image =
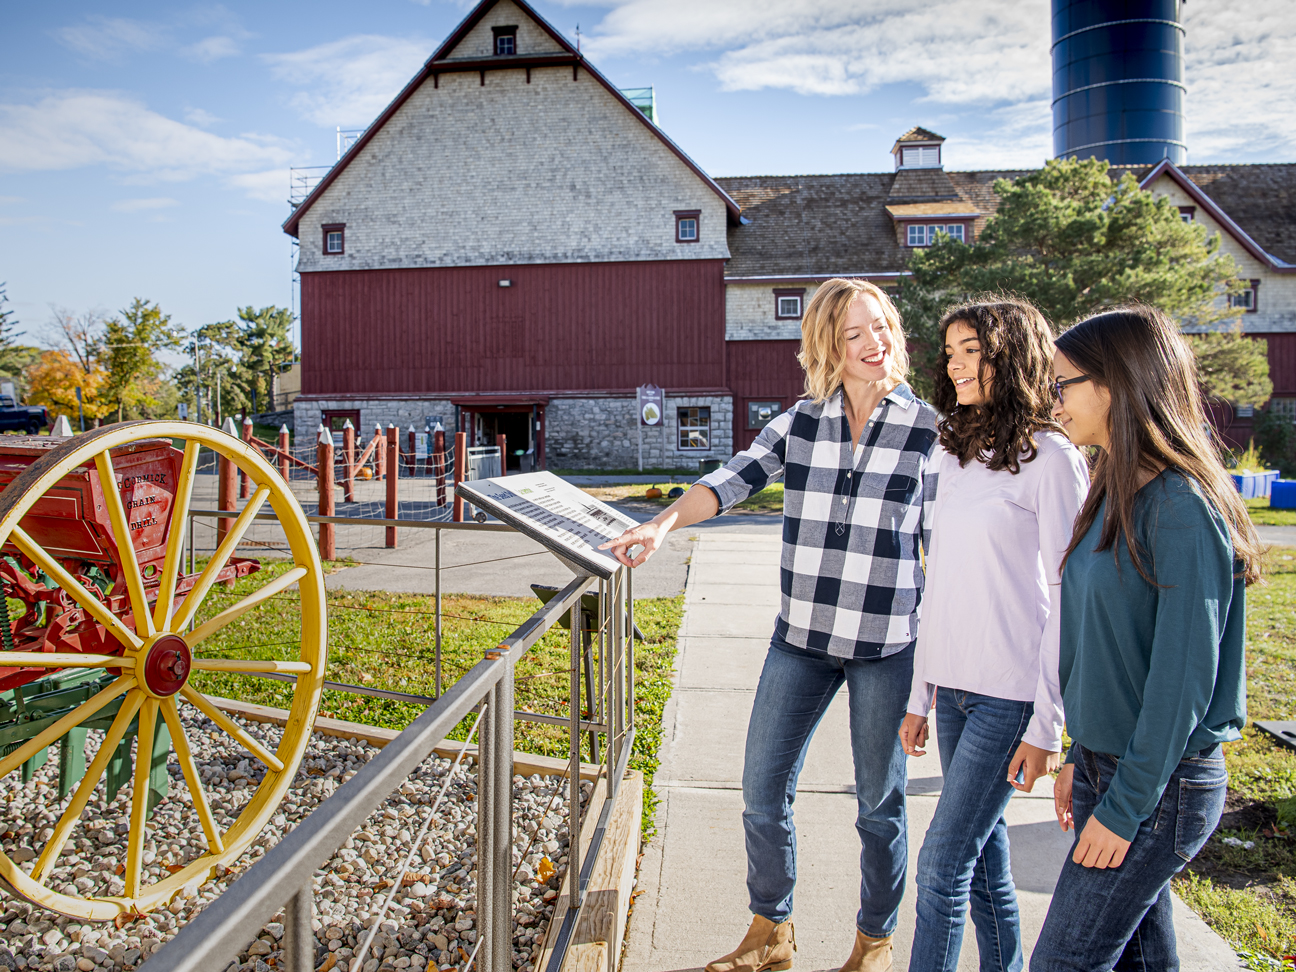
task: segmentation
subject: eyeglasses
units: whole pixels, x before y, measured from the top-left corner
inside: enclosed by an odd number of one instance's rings
[[[1067,379],[1056,379],[1050,382],[1049,386],[1053,396],[1058,402],[1063,402],[1063,389],[1071,385],[1084,382],[1090,380],[1090,376],[1086,375],[1081,375],[1076,377]]]

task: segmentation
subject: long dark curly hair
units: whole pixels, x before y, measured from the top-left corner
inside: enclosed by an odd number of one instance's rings
[[[1040,311],[1024,299],[997,297],[955,306],[943,315],[938,331],[942,345],[933,403],[943,417],[939,425],[941,445],[959,458],[961,467],[974,459],[996,471],[1006,469],[1015,474],[1020,471],[1020,463],[1032,461],[1038,453],[1032,435],[1043,430],[1061,430],[1051,416],[1053,404],[1050,388],[1054,347],[1050,328]],[[991,383],[986,402],[978,406],[959,406],[955,387],[947,372],[949,357],[942,351],[949,326],[961,321],[975,329],[981,349],[977,378],[982,387]]]

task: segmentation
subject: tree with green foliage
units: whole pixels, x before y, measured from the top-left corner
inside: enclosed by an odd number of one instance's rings
[[[9,303],[6,291],[6,284],[0,281],[0,379],[12,381],[20,399],[26,390],[25,371],[40,358],[40,349],[19,343],[17,339],[22,332],[18,331],[18,323],[13,309],[4,307]]]
[[[162,313],[158,304],[135,298],[130,306],[105,322],[102,342],[103,360],[109,375],[103,395],[116,409],[118,422],[127,417],[153,418],[157,416],[161,405],[159,396],[166,366],[156,358],[159,351],[180,348],[184,336],[182,328],[172,324],[170,315]]]
[[[291,310],[273,306],[258,309],[248,306],[238,310],[238,318],[242,323],[239,329],[239,367],[237,376],[248,396],[262,411],[273,411],[273,381],[281,366],[295,361],[295,350],[291,338],[294,317]]]
[[[1259,407],[1267,402],[1274,389],[1269,374],[1266,339],[1245,337],[1237,326],[1222,331],[1190,335],[1188,339],[1197,359],[1199,379],[1203,390],[1209,397],[1235,405],[1253,405]]]
[[[930,393],[931,374],[940,357],[936,326],[945,307],[984,294],[1012,294],[1032,301],[1057,330],[1104,308],[1135,300],[1155,305],[1188,327],[1212,328],[1240,313],[1223,298],[1239,287],[1232,257],[1218,252],[1219,242],[1202,224],[1186,223],[1170,200],[1144,191],[1130,172],[1113,182],[1106,161],[1058,159],[1015,181],[1000,179],[993,186],[1001,201],[976,242],[967,245],[942,234],[932,246],[914,252],[909,265],[913,277],[901,287],[900,302],[906,326],[917,347],[915,385]]]

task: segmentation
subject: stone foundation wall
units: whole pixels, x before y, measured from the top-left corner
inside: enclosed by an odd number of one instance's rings
[[[545,451],[549,468],[612,469],[635,469],[639,463],[635,397],[552,398],[545,410]],[[730,396],[667,396],[664,403],[664,427],[643,429],[643,459],[645,468],[695,469],[700,459],[728,460],[733,454],[733,402]],[[394,424],[403,431],[413,425],[417,432],[424,430],[428,416],[439,416],[449,439],[456,433],[455,406],[446,399],[383,399],[339,398],[328,400],[296,400],[293,407],[294,431],[297,442],[307,442],[319,426],[323,412],[334,410],[360,410],[359,440],[368,441],[376,426]],[[679,449],[678,408],[709,407],[711,412],[709,449]]]
[[[384,429],[393,424],[403,431],[412,426],[419,432],[424,430],[429,416],[439,416],[449,438],[455,433],[455,408],[449,400],[439,399],[365,399],[303,400],[299,398],[293,404],[293,425],[295,439],[300,442],[317,429],[324,411],[360,409],[360,424],[358,428],[358,439],[366,441],[372,436],[376,426],[381,425]]]
[[[634,469],[638,464],[638,434],[636,422],[636,398],[600,398],[554,398],[546,409],[546,453],[549,468]],[[645,468],[694,469],[700,459],[728,460],[733,454],[732,430],[733,402],[730,396],[702,396],[676,397],[667,395],[664,402],[665,436],[661,427],[643,429],[643,464]],[[711,408],[711,433],[709,450],[678,448],[677,409],[702,406]]]

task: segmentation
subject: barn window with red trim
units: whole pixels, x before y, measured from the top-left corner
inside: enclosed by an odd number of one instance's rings
[[[700,235],[700,210],[687,210],[685,211],[675,211],[676,235],[676,242],[683,243],[694,243],[699,241]]]
[[[775,288],[774,292],[775,300],[775,320],[798,320],[802,318],[805,288]]]
[[[324,224],[322,228],[323,234],[323,254],[328,255],[345,255],[345,223],[336,223],[334,224]]]
[[[1229,303],[1230,307],[1244,310],[1248,313],[1255,313],[1258,309],[1258,288],[1261,281],[1257,279],[1252,279],[1242,282],[1245,288],[1239,292],[1229,295]]]

